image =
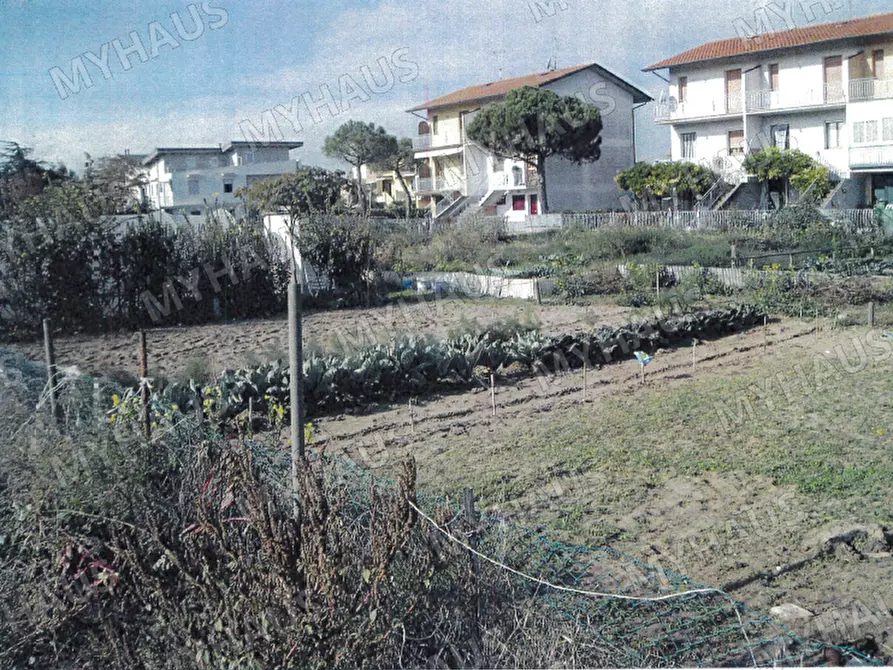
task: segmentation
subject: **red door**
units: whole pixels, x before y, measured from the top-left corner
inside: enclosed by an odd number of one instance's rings
[[[538,215],[538,197],[535,193],[530,196],[530,215]]]

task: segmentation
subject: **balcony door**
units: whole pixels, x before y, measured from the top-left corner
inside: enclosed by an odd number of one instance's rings
[[[824,102],[830,103],[842,102],[844,98],[843,91],[843,67],[842,56],[832,56],[824,59]]]
[[[740,69],[726,71],[725,77],[726,113],[738,113],[742,111],[742,70]]]

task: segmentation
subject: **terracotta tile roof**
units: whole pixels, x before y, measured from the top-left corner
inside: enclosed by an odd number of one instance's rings
[[[469,102],[481,101],[501,97],[516,89],[528,86],[538,87],[558,80],[589,68],[597,68],[600,73],[631,92],[636,102],[646,102],[652,99],[648,94],[634,86],[595,63],[590,63],[553,71],[542,72],[465,88],[412,108],[406,111],[412,112],[454,105]]]
[[[645,68],[645,72],[676,66],[773,50],[807,45],[843,39],[893,33],[893,13],[871,16],[838,23],[828,23],[784,31],[768,33],[753,38],[737,37],[707,43]]]

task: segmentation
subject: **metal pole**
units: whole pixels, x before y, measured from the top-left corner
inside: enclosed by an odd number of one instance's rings
[[[53,418],[57,425],[61,423],[61,418],[58,397],[58,378],[54,346],[51,329],[51,323],[49,319],[43,319],[43,327],[46,365],[47,369],[50,407]]]
[[[147,344],[147,340],[145,331],[140,331],[139,336],[139,346],[141,385],[141,393],[142,419],[144,434],[147,439],[151,438],[151,419],[149,409],[149,394]]]

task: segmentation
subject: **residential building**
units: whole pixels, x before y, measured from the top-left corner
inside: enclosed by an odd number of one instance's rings
[[[579,165],[560,157],[549,157],[546,164],[549,205],[553,211],[618,210],[622,205],[614,176],[635,163],[635,110],[652,100],[648,94],[597,64],[592,63],[469,87],[430,101],[408,110],[420,118],[417,136],[413,139],[417,164],[416,192],[420,207],[429,206],[435,218],[456,216],[464,211],[518,218],[541,213],[538,198],[538,174],[527,163],[497,156],[468,140],[465,130],[483,106],[503,100],[509,92],[527,86],[539,87],[564,96],[574,96],[601,107],[603,124],[601,159]]]
[[[893,199],[893,13],[766,34],[754,39],[732,38],[707,43],[647,67],[645,71],[667,72],[668,87],[655,106],[655,121],[670,128],[672,159],[703,163],[723,175],[719,188],[706,200],[710,206],[766,206],[765,196],[741,168],[745,155],[771,146],[802,151],[832,170],[837,186],[824,204],[850,208],[871,205],[876,199]]]
[[[366,192],[371,196],[372,204],[381,207],[404,207],[408,198],[411,203],[416,201],[415,186],[416,171],[411,169],[401,172],[403,183],[394,171],[375,170],[364,164],[362,168],[362,179]],[[408,197],[403,185],[404,183],[409,191]]]
[[[143,159],[142,164],[147,171],[146,198],[152,208],[167,211],[183,211],[189,214],[202,214],[206,204],[221,207],[231,207],[239,203],[236,193],[241,188],[266,179],[295,171],[299,163],[291,157],[291,152],[303,146],[303,142],[271,142],[260,145],[247,142],[231,142],[217,147],[159,148]]]

